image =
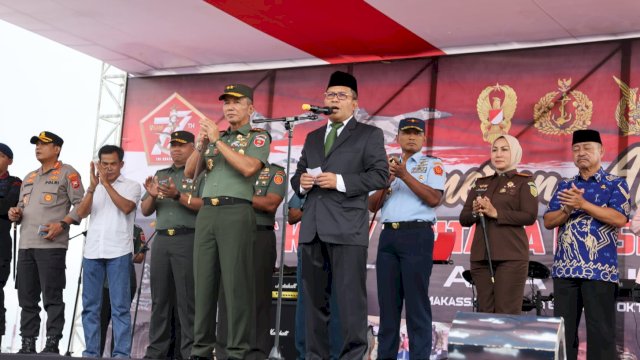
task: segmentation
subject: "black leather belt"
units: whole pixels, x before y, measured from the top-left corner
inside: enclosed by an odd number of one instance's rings
[[[257,231],[272,231],[274,230],[274,226],[270,225],[256,225]]]
[[[240,204],[251,204],[251,201],[244,199],[237,198],[233,197],[222,196],[218,197],[211,198],[207,197],[203,198],[204,204],[206,206],[220,206]]]
[[[172,228],[168,229],[163,229],[157,230],[158,234],[169,236],[172,236],[190,234],[195,233],[195,229],[193,228]]]
[[[383,229],[400,230],[424,228],[429,228],[433,225],[431,222],[419,221],[409,221],[405,222],[387,222],[383,223]]]

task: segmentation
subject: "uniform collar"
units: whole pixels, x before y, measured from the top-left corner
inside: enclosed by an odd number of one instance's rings
[[[62,162],[58,160],[53,167],[54,168],[49,169],[47,172],[55,170],[59,170],[62,166]],[[43,169],[42,165],[38,170],[38,174],[41,175],[45,173],[43,170]]]
[[[227,129],[226,132],[228,134],[239,133],[246,136],[247,135],[250,133],[251,127],[250,123],[248,123],[236,130],[231,130],[231,128]]]
[[[4,173],[6,174],[0,175],[0,179],[5,179],[9,177],[10,175],[8,171],[6,172]]]
[[[410,160],[412,160],[416,162],[419,162],[419,159],[422,158],[423,154],[422,154],[421,150],[420,150],[408,158],[407,162],[408,164]],[[402,160],[402,158],[399,159]]]
[[[518,173],[517,170],[518,169],[513,169],[511,170],[510,170],[501,174],[498,174],[498,172],[495,172],[493,176],[494,177],[498,177],[503,176],[508,178],[512,178]]]
[[[180,170],[185,168],[185,165],[184,165],[180,167],[178,167],[174,164],[172,164],[170,168],[172,170],[170,171],[176,172],[180,171]]]

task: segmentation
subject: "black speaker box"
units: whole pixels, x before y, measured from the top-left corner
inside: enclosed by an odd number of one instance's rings
[[[282,293],[282,297],[284,301],[291,301],[295,302],[297,300],[298,290],[298,286],[296,276],[295,274],[291,275],[285,275],[283,278]],[[277,273],[272,277],[272,299],[277,299],[278,295],[279,285]]]
[[[297,357],[297,352],[295,346],[295,325],[296,301],[282,301],[279,344],[280,352],[284,359],[289,360],[295,360]],[[276,320],[277,301],[273,300],[271,309],[272,313],[272,318]],[[270,330],[271,336],[275,339],[275,321]]]

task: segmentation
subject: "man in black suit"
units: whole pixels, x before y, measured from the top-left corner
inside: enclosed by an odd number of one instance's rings
[[[388,167],[382,131],[378,128],[357,122],[353,115],[357,107],[357,81],[352,75],[339,71],[332,74],[324,98],[324,105],[333,108],[328,124],[308,134],[296,172],[291,181],[293,188],[298,194],[307,196],[300,233],[303,287],[307,301],[305,305],[306,335],[306,360],[329,359],[329,341],[328,332],[330,292],[332,288],[336,291],[343,343],[340,359],[362,359],[367,348],[366,332],[367,328],[366,267],[368,240],[368,219],[367,201],[369,192],[386,186],[388,175]]]

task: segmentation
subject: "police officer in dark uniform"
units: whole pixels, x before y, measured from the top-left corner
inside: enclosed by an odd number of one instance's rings
[[[11,222],[8,218],[8,212],[9,208],[14,207],[18,203],[21,184],[21,179],[10,175],[8,169],[9,165],[13,163],[13,152],[6,144],[0,143],[0,302],[2,307],[0,310],[0,344],[5,331],[5,322],[4,293],[3,289],[8,279],[10,272],[10,266],[12,254],[12,247],[11,243],[12,239],[10,234],[11,226]]]
[[[436,220],[435,208],[440,202],[444,189],[446,177],[443,164],[440,159],[426,155],[421,152],[425,139],[425,121],[414,118],[406,118],[400,121],[397,141],[403,151],[400,158],[393,156],[389,157],[390,179],[389,189],[379,190],[369,198],[369,208],[373,213],[382,206],[381,220],[383,227],[379,242],[376,263],[376,269],[380,315],[378,359],[396,359],[398,355],[401,314],[404,299],[406,310],[406,318],[412,359],[429,359],[432,346],[432,317],[428,294],[429,283],[433,261],[434,233],[432,227]]]
[[[255,214],[251,205],[254,192],[253,187],[261,169],[268,163],[270,140],[268,133],[261,129],[251,129],[250,117],[253,112],[253,90],[245,84],[227,85],[219,100],[224,100],[223,107],[224,115],[230,126],[226,131],[220,132],[216,123],[208,119],[200,120],[199,146],[203,144],[203,159],[199,152],[194,152],[187,162],[184,176],[193,177],[198,163],[204,164],[206,171],[202,195],[204,204],[197,215],[194,254],[195,307],[194,340],[191,359],[211,359],[215,345],[215,319],[220,285],[224,287],[228,319],[227,352],[230,358],[244,359],[251,347],[251,328],[254,323],[255,283],[253,260],[253,248],[256,237]]]
[[[142,214],[146,216],[156,213],[156,223],[157,235],[152,244],[151,263],[151,281],[152,309],[149,333],[149,344],[144,358],[153,359],[165,359],[170,346],[171,334],[172,303],[175,298],[181,331],[181,347],[180,352],[185,359],[189,357],[193,340],[194,306],[193,255],[196,215],[203,203],[199,195],[203,184],[201,180],[195,185],[199,188],[193,191],[194,181],[184,176],[184,169],[187,160],[194,150],[194,135],[187,131],[176,131],[171,134],[170,145],[170,152],[173,162],[172,166],[157,171],[155,176],[147,178],[144,184],[146,191],[141,203]]]
[[[263,168],[255,184],[252,203],[256,216],[256,223],[257,229],[254,247],[254,263],[256,292],[255,303],[255,324],[252,328],[252,336],[251,349],[246,359],[266,360],[273,345],[273,338],[270,333],[272,322],[271,312],[272,292],[272,280],[274,265],[277,259],[276,242],[276,235],[274,231],[275,217],[277,209],[284,199],[286,182],[286,175],[283,167],[275,164],[270,164]],[[226,344],[227,319],[226,314],[226,304],[221,299],[219,311],[218,338],[216,349],[216,359],[226,359],[224,348]]]

